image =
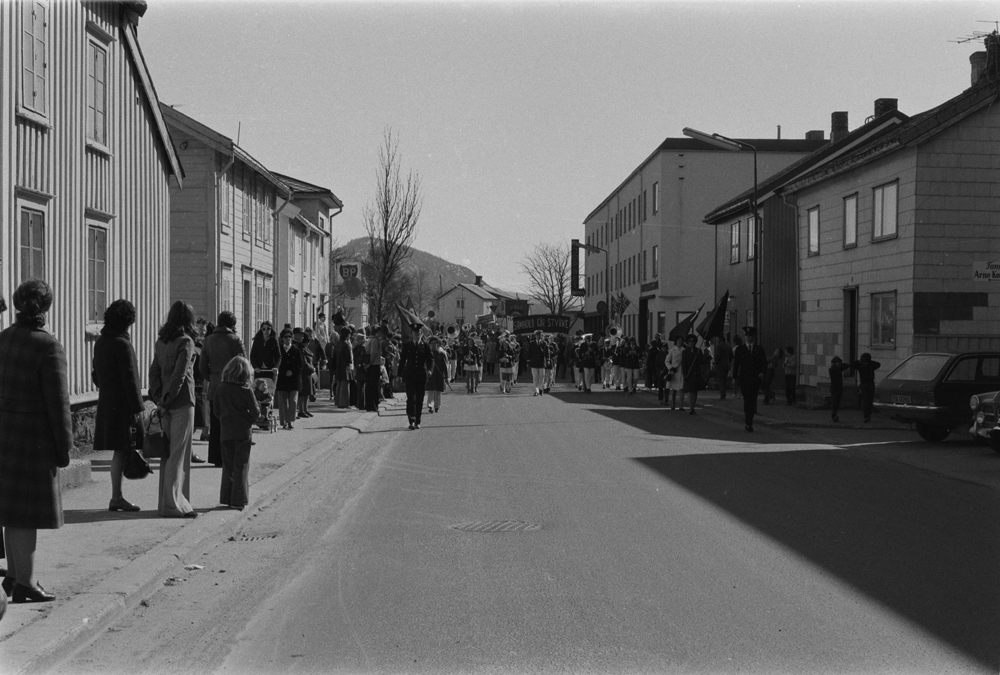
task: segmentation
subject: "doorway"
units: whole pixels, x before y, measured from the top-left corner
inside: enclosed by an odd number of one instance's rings
[[[649,302],[649,298],[640,298],[639,303],[638,314],[636,318],[638,324],[637,337],[639,345],[648,345],[649,333],[649,323],[648,319],[649,313],[648,306]]]
[[[844,353],[841,358],[847,363],[853,363],[858,357],[858,288],[844,289],[844,316],[843,337]]]

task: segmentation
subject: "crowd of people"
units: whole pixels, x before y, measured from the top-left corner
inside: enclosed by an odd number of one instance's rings
[[[253,428],[292,430],[297,419],[313,417],[308,405],[318,397],[323,373],[327,374],[330,400],[337,409],[378,410],[379,402],[404,392],[410,431],[420,429],[422,412],[439,413],[444,390],[463,379],[469,396],[478,393],[484,375],[499,373],[499,392],[510,395],[519,378],[530,374],[533,396],[545,396],[558,379],[568,379],[582,392],[591,393],[596,386],[635,395],[640,386],[657,391],[659,404],[695,414],[698,394],[714,378],[723,400],[730,391],[743,398],[747,430],[751,432],[760,389],[766,405],[775,401],[774,383],[784,382],[786,403],[794,405],[797,363],[793,347],[778,349],[769,356],[757,342],[754,328],[744,328],[744,339],[714,338],[709,344],[690,334],[667,343],[658,334],[647,347],[631,336],[555,335],[538,332],[518,336],[506,331],[431,331],[417,319],[392,331],[386,323],[361,329],[345,322],[338,311],[331,333],[322,313],[314,326],[275,328],[269,320],[261,323],[247,354],[233,312],[221,311],[215,324],[196,319],[193,307],[182,300],[172,304],[160,329],[148,371],[148,402],[143,400],[139,367],[129,331],[138,314],[133,303],[119,298],[105,310],[103,327],[94,346],[92,376],[98,395],[94,435],[94,449],[112,450],[110,511],[140,511],[123,494],[122,480],[126,465],[158,425],[166,439],[160,465],[157,510],[160,517],[197,518],[190,501],[191,463],[209,463],[221,469],[219,505],[243,511],[249,502],[248,474]],[[53,293],[44,281],[28,280],[14,291],[15,322],[0,334],[0,444],[0,558],[6,558],[0,604],[53,601],[33,576],[38,529],[57,529],[64,524],[57,468],[67,466],[74,446],[65,352],[56,338],[44,328]],[[833,420],[837,422],[844,370],[858,369],[865,422],[870,419],[876,363],[866,354],[849,366],[835,357],[830,368]],[[208,443],[207,460],[191,452],[196,429]]]

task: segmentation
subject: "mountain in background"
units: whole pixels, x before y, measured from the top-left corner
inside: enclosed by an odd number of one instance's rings
[[[435,298],[460,283],[475,283],[476,275],[474,271],[464,266],[452,263],[439,257],[415,248],[411,247],[411,255],[404,265],[404,271],[412,276],[415,270],[420,269],[425,270]],[[346,261],[350,260],[359,261],[365,257],[368,249],[368,237],[361,237],[349,241],[340,248],[342,259]]]

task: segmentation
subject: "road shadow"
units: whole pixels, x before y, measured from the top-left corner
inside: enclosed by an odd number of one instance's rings
[[[1000,668],[1000,581],[997,524],[1000,514],[997,491],[902,464],[852,456],[835,449],[779,452],[745,452],[632,458],[636,463],[708,501],[840,579],[995,672]]]
[[[104,509],[94,509],[64,510],[64,521],[66,525],[70,525],[121,520],[146,520],[162,518],[155,508],[151,510],[143,510],[135,512],[111,511]]]

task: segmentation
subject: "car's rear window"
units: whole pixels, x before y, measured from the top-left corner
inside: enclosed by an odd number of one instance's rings
[[[951,356],[946,354],[918,354],[910,357],[884,378],[890,380],[923,381],[931,381],[938,375]]]

